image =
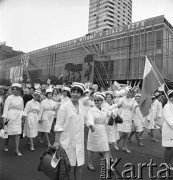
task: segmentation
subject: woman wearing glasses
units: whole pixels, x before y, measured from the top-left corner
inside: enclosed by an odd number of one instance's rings
[[[102,105],[104,98],[105,100],[105,96],[103,93],[97,92],[94,95],[94,100],[95,106],[89,109],[88,114],[88,122],[93,125],[94,125],[94,131],[93,133],[90,129],[89,131],[87,144],[88,156],[88,166],[89,170],[94,171],[95,171],[92,160],[93,158],[93,152],[101,152],[105,158],[110,159],[109,147],[108,140],[107,136],[106,129],[105,125],[108,124],[108,120],[111,116],[111,111],[108,111],[107,108],[103,107]],[[110,167],[108,164],[108,169],[110,169]]]

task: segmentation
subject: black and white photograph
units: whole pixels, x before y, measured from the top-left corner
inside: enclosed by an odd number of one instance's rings
[[[95,180],[110,179],[114,180],[131,179],[149,180],[156,179],[173,179],[173,10],[173,0],[0,0],[0,180]]]

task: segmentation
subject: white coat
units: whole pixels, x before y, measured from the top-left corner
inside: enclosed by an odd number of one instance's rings
[[[134,123],[137,128],[136,132],[142,132],[144,128],[143,122],[144,124],[144,119],[139,107],[136,107],[134,111],[134,116],[133,117]],[[135,106],[139,104],[137,103],[136,101]]]
[[[62,94],[61,99],[61,104],[63,104],[68,101],[69,101],[70,98],[68,96],[64,97]]]
[[[71,166],[80,166],[84,164],[84,132],[85,112],[85,108],[83,105],[82,101],[79,100],[79,114],[78,114],[76,109],[73,104],[71,100],[70,100],[63,104],[62,104],[58,112],[57,117],[56,126],[55,124],[54,131],[57,132],[61,132],[60,137],[60,144],[65,150],[69,159]]]
[[[115,133],[117,125],[116,126],[114,122],[113,126],[107,125],[106,126],[106,130],[109,144],[110,143],[115,142],[117,138],[115,140]],[[117,106],[118,105],[114,104],[111,105],[106,102],[103,102],[102,106],[105,107],[108,111],[113,112],[115,116],[117,116],[118,108],[117,110]]]
[[[22,119],[24,105],[23,100],[21,96],[9,95],[6,100],[4,106],[3,117],[8,119],[6,120],[10,120],[9,121],[7,125],[7,131],[8,135],[17,135],[21,134],[22,130],[22,122],[21,117]]]
[[[122,132],[127,132],[125,133],[131,132],[132,122],[134,107],[134,100],[130,98],[129,99],[124,96],[125,97],[120,98],[119,105],[121,105],[120,110],[121,108],[121,113],[120,117],[121,116],[123,120],[123,123],[122,124],[118,124],[118,130]]]
[[[40,113],[39,116],[42,121],[42,123],[41,121],[38,125],[38,131],[40,132],[44,132],[49,133],[51,129],[53,121],[56,108],[56,102],[54,100],[46,98],[47,99],[44,99],[41,103]]]
[[[108,123],[108,119],[110,118],[111,114],[112,113],[105,108],[103,106],[100,111],[97,107],[93,107],[89,109],[88,114],[88,121],[89,123],[94,125],[95,129],[95,130],[92,134],[91,130],[89,130],[88,137],[87,146],[87,150],[93,151],[94,152],[109,151],[108,137],[107,136],[105,124],[106,126]]]
[[[163,125],[163,114],[162,116],[163,112],[162,104],[157,98],[154,102],[155,114],[155,124],[161,126]]]
[[[168,103],[164,106],[163,111],[163,118],[164,120],[162,128],[162,146],[167,147],[173,147],[173,105],[172,103],[168,101]]]
[[[34,100],[33,98],[32,100],[28,101],[26,105],[24,110],[24,114],[27,118],[27,120],[25,121],[24,128],[24,132],[22,133],[28,137],[33,138],[37,136],[38,134],[38,126],[39,116],[40,108],[40,104],[39,102]]]
[[[144,118],[144,127],[147,129],[154,129],[155,127],[155,119],[154,121],[155,117],[155,110],[154,105],[152,102],[151,107],[149,110],[149,114],[145,117]]]

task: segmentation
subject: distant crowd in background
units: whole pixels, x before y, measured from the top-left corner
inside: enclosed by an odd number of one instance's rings
[[[144,118],[140,110],[140,102],[141,96],[139,86],[132,87],[127,84],[121,85],[115,81],[112,86],[106,90],[98,90],[98,85],[85,84],[74,82],[71,87],[63,86],[54,86],[50,85],[43,88],[39,84],[23,89],[21,84],[17,83],[13,83],[11,87],[0,87],[0,108],[1,136],[4,140],[4,151],[9,152],[9,141],[11,136],[15,136],[15,151],[16,155],[21,157],[22,153],[19,149],[19,144],[20,138],[24,138],[29,145],[31,151],[35,151],[34,142],[36,137],[40,144],[44,144],[44,135],[48,147],[52,146],[56,147],[60,146],[64,148],[70,161],[70,165],[74,166],[75,176],[75,180],[81,180],[82,174],[82,166],[84,163],[84,127],[89,129],[88,133],[87,144],[88,159],[87,166],[90,171],[95,171],[93,163],[93,156],[95,152],[99,153],[102,157],[113,160],[109,146],[114,146],[114,150],[118,151],[120,147],[120,141],[124,141],[122,149],[127,153],[132,153],[129,147],[132,142],[133,135],[135,135],[139,148],[144,147],[142,133],[147,130],[149,135],[153,143],[159,142],[155,135],[155,131],[159,130],[162,135],[162,144],[165,148],[165,160],[169,168],[172,168],[173,127],[173,90],[168,91],[169,102],[163,91],[155,91],[151,96],[152,104],[149,110],[149,115]],[[55,142],[51,145],[49,136],[55,133]],[[109,162],[108,164],[108,171],[111,171]]]

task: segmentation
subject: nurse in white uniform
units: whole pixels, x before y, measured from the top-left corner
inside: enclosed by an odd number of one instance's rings
[[[131,132],[129,137],[129,141],[132,142],[131,139],[131,137],[135,134],[137,142],[138,142],[138,146],[144,147],[142,146],[144,146],[140,140],[140,138],[139,134],[143,132],[144,128],[143,122],[144,124],[144,119],[139,107],[140,104],[141,94],[136,94],[135,96],[134,111],[133,122],[134,120],[134,131]]]
[[[153,142],[157,142],[158,144],[159,140],[156,139],[154,131],[155,131],[155,123],[156,109],[154,103],[156,99],[155,100],[155,95],[152,95],[151,98],[152,102],[151,106],[149,110],[149,114],[145,117],[144,118],[144,127],[147,129],[151,130],[151,131],[147,133],[152,137]]]
[[[127,153],[131,153],[132,152],[128,149],[127,145],[128,135],[131,131],[132,124],[132,120],[134,107],[134,101],[131,97],[131,92],[133,92],[129,89],[126,95],[127,96],[122,97],[120,100],[118,107],[120,107],[122,111],[121,110],[121,115],[119,115],[123,118],[123,122],[122,124],[118,124],[119,131],[122,132],[120,139],[117,142],[117,146],[119,142],[123,139],[124,143],[123,141],[123,150],[127,152]]]
[[[155,95],[156,99],[154,103],[155,111],[156,115],[155,113],[155,123],[156,127],[158,127],[160,131],[160,133],[161,133],[163,122],[163,116],[162,118],[163,110],[161,101],[162,95],[160,92],[155,92]]]
[[[90,108],[88,112],[88,121],[89,123],[94,125],[94,131],[93,133],[90,129],[89,131],[87,144],[88,156],[88,168],[93,171],[95,170],[92,160],[93,160],[93,152],[102,152],[105,158],[110,159],[110,156],[108,139],[106,131],[106,126],[104,126],[108,124],[108,121],[112,114],[111,115],[111,111],[107,110],[108,109],[103,106],[102,105],[104,98],[105,100],[105,95],[102,93],[98,92],[94,94],[94,99],[95,107]],[[110,169],[110,164],[108,163],[108,169]],[[107,161],[110,162],[109,160]]]
[[[72,84],[71,93],[71,99],[65,103],[60,106],[59,111],[58,111],[56,124],[54,129],[55,133],[55,142],[53,146],[57,147],[60,146],[65,149],[71,165],[72,166],[74,167],[74,180],[81,180],[82,178],[82,165],[84,165],[84,123],[85,113],[86,111],[84,106],[82,100],[80,100],[84,92],[85,88],[84,84],[80,83],[74,83]]]
[[[36,89],[33,95],[33,99],[27,102],[27,103],[24,110],[25,121],[24,128],[24,135],[30,138],[30,150],[33,151],[34,151],[33,138],[35,138],[38,134],[38,128],[39,116],[40,108],[40,104],[39,100],[40,100],[42,94],[41,91],[37,90]]]
[[[21,96],[19,96],[21,89],[22,85],[18,83],[14,83],[13,85],[12,83],[12,95],[9,95],[6,100],[5,103],[4,107],[3,116],[4,122],[7,122],[8,120],[7,128],[7,132],[9,136],[14,135],[15,135],[15,143],[16,147],[15,151],[17,156],[22,156],[22,155],[19,150],[19,136],[22,132],[22,121],[23,111],[24,105],[23,100]],[[8,143],[9,137],[7,141],[6,139],[6,142],[4,150],[7,151],[8,151]]]
[[[48,146],[48,147],[51,146],[49,138],[49,134],[51,129],[54,117],[54,116],[56,109],[56,103],[52,98],[52,89],[47,89],[46,92],[46,99],[45,99],[41,102],[40,115],[39,113],[40,119],[38,126],[38,131],[41,132],[42,132],[42,136],[39,138],[39,142],[41,143],[43,142],[41,138],[42,138],[43,134],[45,134]]]
[[[103,102],[103,106],[109,110],[110,111],[114,111],[116,115],[118,111],[117,104],[115,104],[113,103],[115,95],[114,95],[113,91],[107,91],[106,93],[105,91],[106,97],[105,102]],[[116,139],[119,139],[119,137],[120,136],[116,133],[120,133],[117,130],[117,125],[115,125],[115,122],[113,126],[106,125],[106,133],[107,131],[108,140],[109,144],[115,143],[115,137],[116,136],[118,136],[118,137],[116,137]]]
[[[169,100],[165,106],[164,105],[163,112],[163,116],[164,120],[162,128],[162,146],[165,147],[164,155],[165,159],[165,161],[170,169],[173,170],[173,161],[172,163],[173,157],[173,90],[169,90],[168,92],[168,96]]]

